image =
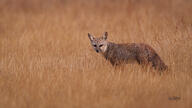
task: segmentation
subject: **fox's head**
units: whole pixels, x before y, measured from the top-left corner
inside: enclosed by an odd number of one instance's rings
[[[108,34],[106,31],[103,36],[96,38],[89,33],[88,32],[88,36],[92,45],[94,49],[97,53],[104,53],[107,49],[108,42],[107,39]]]

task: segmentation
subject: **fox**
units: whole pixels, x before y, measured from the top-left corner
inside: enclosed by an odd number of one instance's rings
[[[160,57],[152,47],[146,44],[142,43],[121,43],[121,44],[108,41],[107,39],[108,35],[108,32],[104,32],[104,34],[100,37],[95,37],[89,33],[88,32],[88,37],[94,50],[104,56],[105,59],[109,61],[113,65],[111,66],[116,66],[124,63],[125,64],[129,63],[129,61],[135,61],[139,64],[143,65],[147,65],[151,63],[153,68],[156,70],[158,70],[162,71],[167,70],[168,66],[164,63]]]

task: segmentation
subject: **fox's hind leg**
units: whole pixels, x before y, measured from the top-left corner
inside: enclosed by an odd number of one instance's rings
[[[141,64],[141,62],[139,58],[137,57],[136,56],[136,60],[138,64]]]
[[[137,55],[136,60],[138,63],[139,64],[144,64],[142,65],[147,64],[148,64],[148,62],[147,57],[143,56],[138,56]]]

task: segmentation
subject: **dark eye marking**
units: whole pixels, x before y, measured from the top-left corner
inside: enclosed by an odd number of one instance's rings
[[[92,46],[97,47],[97,45],[94,45]]]
[[[100,45],[98,46],[101,47],[104,45],[102,44]]]

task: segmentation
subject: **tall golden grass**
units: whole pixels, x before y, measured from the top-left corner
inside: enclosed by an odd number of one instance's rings
[[[0,3],[0,108],[69,108],[73,107],[82,108],[106,107],[111,108],[192,108],[192,13],[192,2],[188,0],[164,0],[160,1],[154,0],[124,0],[120,1],[114,0],[90,0],[70,1],[54,0],[50,1],[46,0],[1,0]],[[106,30],[109,34],[108,40],[118,43],[123,43],[140,42],[148,44],[154,48],[169,67],[169,70],[161,76],[155,71],[150,69],[146,69],[136,64],[128,64],[122,68],[114,69],[109,62],[105,60],[102,56],[94,52],[90,44],[87,34],[89,32],[99,37]]]

